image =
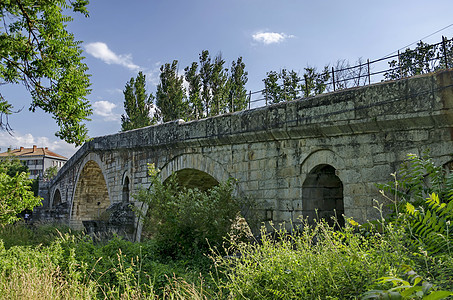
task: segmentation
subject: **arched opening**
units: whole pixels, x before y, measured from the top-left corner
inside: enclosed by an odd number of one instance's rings
[[[124,180],[122,192],[122,202],[125,203],[129,202],[130,187],[129,186],[129,178],[127,175]]]
[[[60,204],[61,204],[62,200],[61,199],[61,194],[59,190],[60,189],[56,189],[54,193],[52,204],[52,208],[54,208]]]
[[[196,188],[203,191],[213,187],[219,184],[217,180],[209,174],[199,170],[193,169],[183,169],[175,172],[177,180],[180,186],[193,189]]]
[[[343,185],[340,179],[335,173],[335,168],[330,165],[323,164],[315,167],[311,171],[307,176],[302,187],[302,211],[304,218],[308,218],[309,223],[313,223],[314,219],[323,219],[331,225],[335,225],[332,216],[336,216],[339,225],[344,227],[344,218]]]
[[[96,220],[100,220],[102,213],[106,210],[110,203],[107,187],[102,171],[97,163],[91,160],[86,163],[81,172],[78,179],[73,199],[71,225],[76,228],[82,228],[82,221]]]

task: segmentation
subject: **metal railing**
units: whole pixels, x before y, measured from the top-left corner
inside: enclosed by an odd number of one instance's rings
[[[363,86],[378,82],[400,79],[420,74],[423,74],[446,68],[453,67],[453,38],[450,40],[442,36],[442,41],[436,44],[427,44],[419,43],[417,48],[413,49],[407,49],[403,52],[397,51],[399,53],[374,60],[367,60],[363,62],[359,59],[359,64],[340,68],[331,67],[328,72],[330,80],[325,83],[326,87],[325,92],[330,92],[354,87]],[[249,91],[248,108],[254,108],[273,104],[265,98],[264,89],[256,91]],[[297,90],[298,94],[304,94],[305,79],[303,77],[299,82],[300,89]],[[426,55],[415,58],[409,56],[418,52],[417,51],[426,51]],[[304,98],[301,96],[295,99]]]

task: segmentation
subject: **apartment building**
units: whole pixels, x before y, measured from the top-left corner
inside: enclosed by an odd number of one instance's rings
[[[50,151],[47,147],[43,148],[39,148],[35,145],[33,145],[33,148],[27,148],[21,147],[18,149],[14,149],[8,148],[8,151],[0,153],[0,159],[9,155],[13,155],[15,156],[26,165],[28,166],[30,174],[30,179],[35,179],[43,176],[46,169],[50,167],[56,166],[58,170],[65,164],[68,158]]]

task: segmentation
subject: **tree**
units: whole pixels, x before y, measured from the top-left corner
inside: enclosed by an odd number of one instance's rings
[[[247,75],[249,74],[245,70],[245,64],[242,60],[242,57],[238,57],[237,61],[232,61],[231,69],[230,70],[230,75],[228,81],[228,101],[229,99],[228,107],[230,112],[238,111],[243,110],[247,107],[247,90],[245,89],[245,85],[248,80]]]
[[[150,115],[150,111],[153,99],[153,94],[147,95],[145,87],[146,83],[146,76],[140,71],[136,79],[133,78],[127,83],[123,92],[125,98],[124,107],[126,115],[121,115],[122,131],[126,131],[151,125],[156,122],[155,118],[152,119]]]
[[[294,70],[288,71],[286,69],[282,69],[280,75],[281,73],[282,85],[281,94],[281,98],[285,101],[289,101],[298,98],[298,95],[300,87],[299,82],[302,80]]]
[[[263,81],[265,84],[265,89],[263,90],[263,94],[268,102],[274,103],[278,103],[284,101],[288,101],[293,100],[297,98],[300,87],[299,83],[301,79],[298,75],[294,70],[288,71],[287,69],[283,69],[278,73],[274,71],[267,72],[267,77]]]
[[[248,80],[247,76],[248,74],[245,70],[245,64],[240,56],[236,61],[232,62],[230,72],[224,67],[225,61],[220,53],[212,59],[208,50],[203,50],[199,57],[199,64],[194,62],[190,68],[185,68],[196,74],[199,65],[199,71],[197,78],[199,87],[198,90],[200,97],[199,101],[202,103],[198,106],[203,108],[203,116],[212,116],[228,112],[238,111],[246,108],[247,103],[245,85]],[[186,77],[186,79],[189,83],[189,100],[192,106],[194,106],[191,96],[190,80]],[[196,69],[192,69],[195,65]]]
[[[9,176],[14,176],[18,173],[28,173],[29,169],[28,168],[25,164],[21,163],[19,159],[12,154],[11,154],[6,157],[2,158],[0,161],[0,172],[5,173]]]
[[[203,50],[199,57],[199,62],[194,62],[189,66],[184,69],[184,77],[187,83],[187,96],[182,85],[182,78],[177,73],[177,60],[171,64],[167,64],[161,67],[161,82],[158,87],[157,102],[159,107],[166,116],[165,121],[173,120],[178,117],[186,120],[192,120],[245,109],[247,105],[247,93],[245,87],[248,73],[245,70],[245,65],[241,57],[232,62],[230,72],[224,67],[225,61],[220,53],[212,59],[208,50]],[[171,106],[167,108],[164,107],[163,98],[167,99],[164,102],[169,103],[173,101],[181,104]],[[170,86],[174,86],[174,96],[169,97]]]
[[[452,67],[453,63],[452,61],[453,47],[452,41],[444,40],[445,49],[443,48],[443,44],[431,45],[420,41],[414,50],[408,48],[398,56],[398,60],[393,60],[389,62],[390,70],[384,74],[385,79],[389,80],[393,80],[431,72],[441,68]]]
[[[18,214],[25,210],[31,210],[36,206],[40,205],[42,199],[39,197],[35,197],[33,190],[32,191],[33,180],[28,178],[28,168],[21,163],[17,158],[12,157],[8,157],[0,161],[0,226],[3,226],[7,224],[13,223],[18,220],[17,214]]]
[[[326,90],[328,79],[329,81],[330,76],[328,72],[328,66],[324,66],[324,72],[318,73],[314,67],[308,67],[304,69],[303,80],[294,70],[288,71],[287,69],[283,69],[278,73],[275,71],[270,71],[266,73],[267,77],[263,80],[265,87],[262,93],[265,98],[267,103],[278,103],[284,101],[290,101],[298,98],[302,96],[306,97],[313,96],[322,93]],[[299,92],[303,91],[302,95]]]
[[[363,85],[367,83],[369,79],[368,74],[369,74],[368,65],[362,58],[360,58],[351,66],[348,60],[343,59],[337,60],[337,61],[334,67],[335,85],[334,90],[346,89],[352,87],[357,87]]]
[[[223,67],[225,62],[223,59],[221,53],[214,58],[214,62],[212,65],[212,70],[210,80],[210,86],[212,97],[212,103],[210,112],[210,116],[218,115],[226,112],[227,100],[226,94],[227,74],[227,70]]]
[[[11,1],[1,0],[0,5],[0,17],[3,25],[0,29],[0,79],[3,84],[14,84],[21,83],[31,92],[32,100],[29,110],[34,111],[39,107],[46,112],[52,114],[58,125],[60,130],[55,134],[69,143],[82,144],[87,138],[87,127],[82,123],[92,112],[91,106],[86,98],[90,91],[89,75],[85,72],[89,69],[83,62],[82,52],[79,46],[80,42],[74,41],[74,36],[66,30],[67,23],[73,19],[61,13],[63,9],[81,13],[88,17],[86,6],[89,0],[17,0]],[[0,94],[0,130],[11,130],[7,117],[14,112],[14,106]]]
[[[202,103],[205,110],[204,114],[207,116],[210,114],[211,98],[210,81],[212,70],[211,59],[208,50],[204,50],[199,56],[200,66],[200,77],[202,85]]]
[[[262,93],[266,100],[266,103],[270,102],[271,103],[276,103],[280,102],[280,97],[279,99],[280,91],[280,87],[278,82],[279,78],[279,74],[275,71],[270,71],[266,73],[266,77],[263,81],[265,85],[265,87]]]
[[[303,91],[303,95],[306,99],[306,97],[314,96],[325,92],[327,88],[327,82],[330,78],[330,74],[328,70],[328,66],[325,66],[323,72],[319,73],[317,72],[315,67],[306,67],[305,69],[303,86],[302,87]]]
[[[160,76],[160,82],[157,87],[156,98],[156,104],[161,112],[163,121],[166,122],[182,118],[183,119],[189,119],[186,117],[190,116],[187,102],[185,98],[185,90],[183,86],[183,77],[178,74],[178,61],[174,60],[171,64],[167,63],[160,68],[161,73]]]
[[[198,62],[193,62],[190,67],[185,67],[185,79],[188,83],[188,89],[189,103],[191,111],[191,119],[200,119],[204,117],[204,109],[201,96],[201,75],[197,72],[198,68]]]
[[[57,175],[58,171],[58,167],[56,166],[51,166],[46,169],[43,176],[44,180],[51,180]]]

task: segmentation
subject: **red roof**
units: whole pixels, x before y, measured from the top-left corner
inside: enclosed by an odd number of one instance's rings
[[[5,157],[9,155],[13,155],[22,157],[33,156],[39,156],[52,157],[66,160],[69,159],[65,157],[49,150],[48,149],[47,147],[43,148],[39,148],[35,145],[34,144],[33,148],[28,148],[20,147],[20,149],[10,149],[9,148],[7,152],[0,153],[0,157]]]

